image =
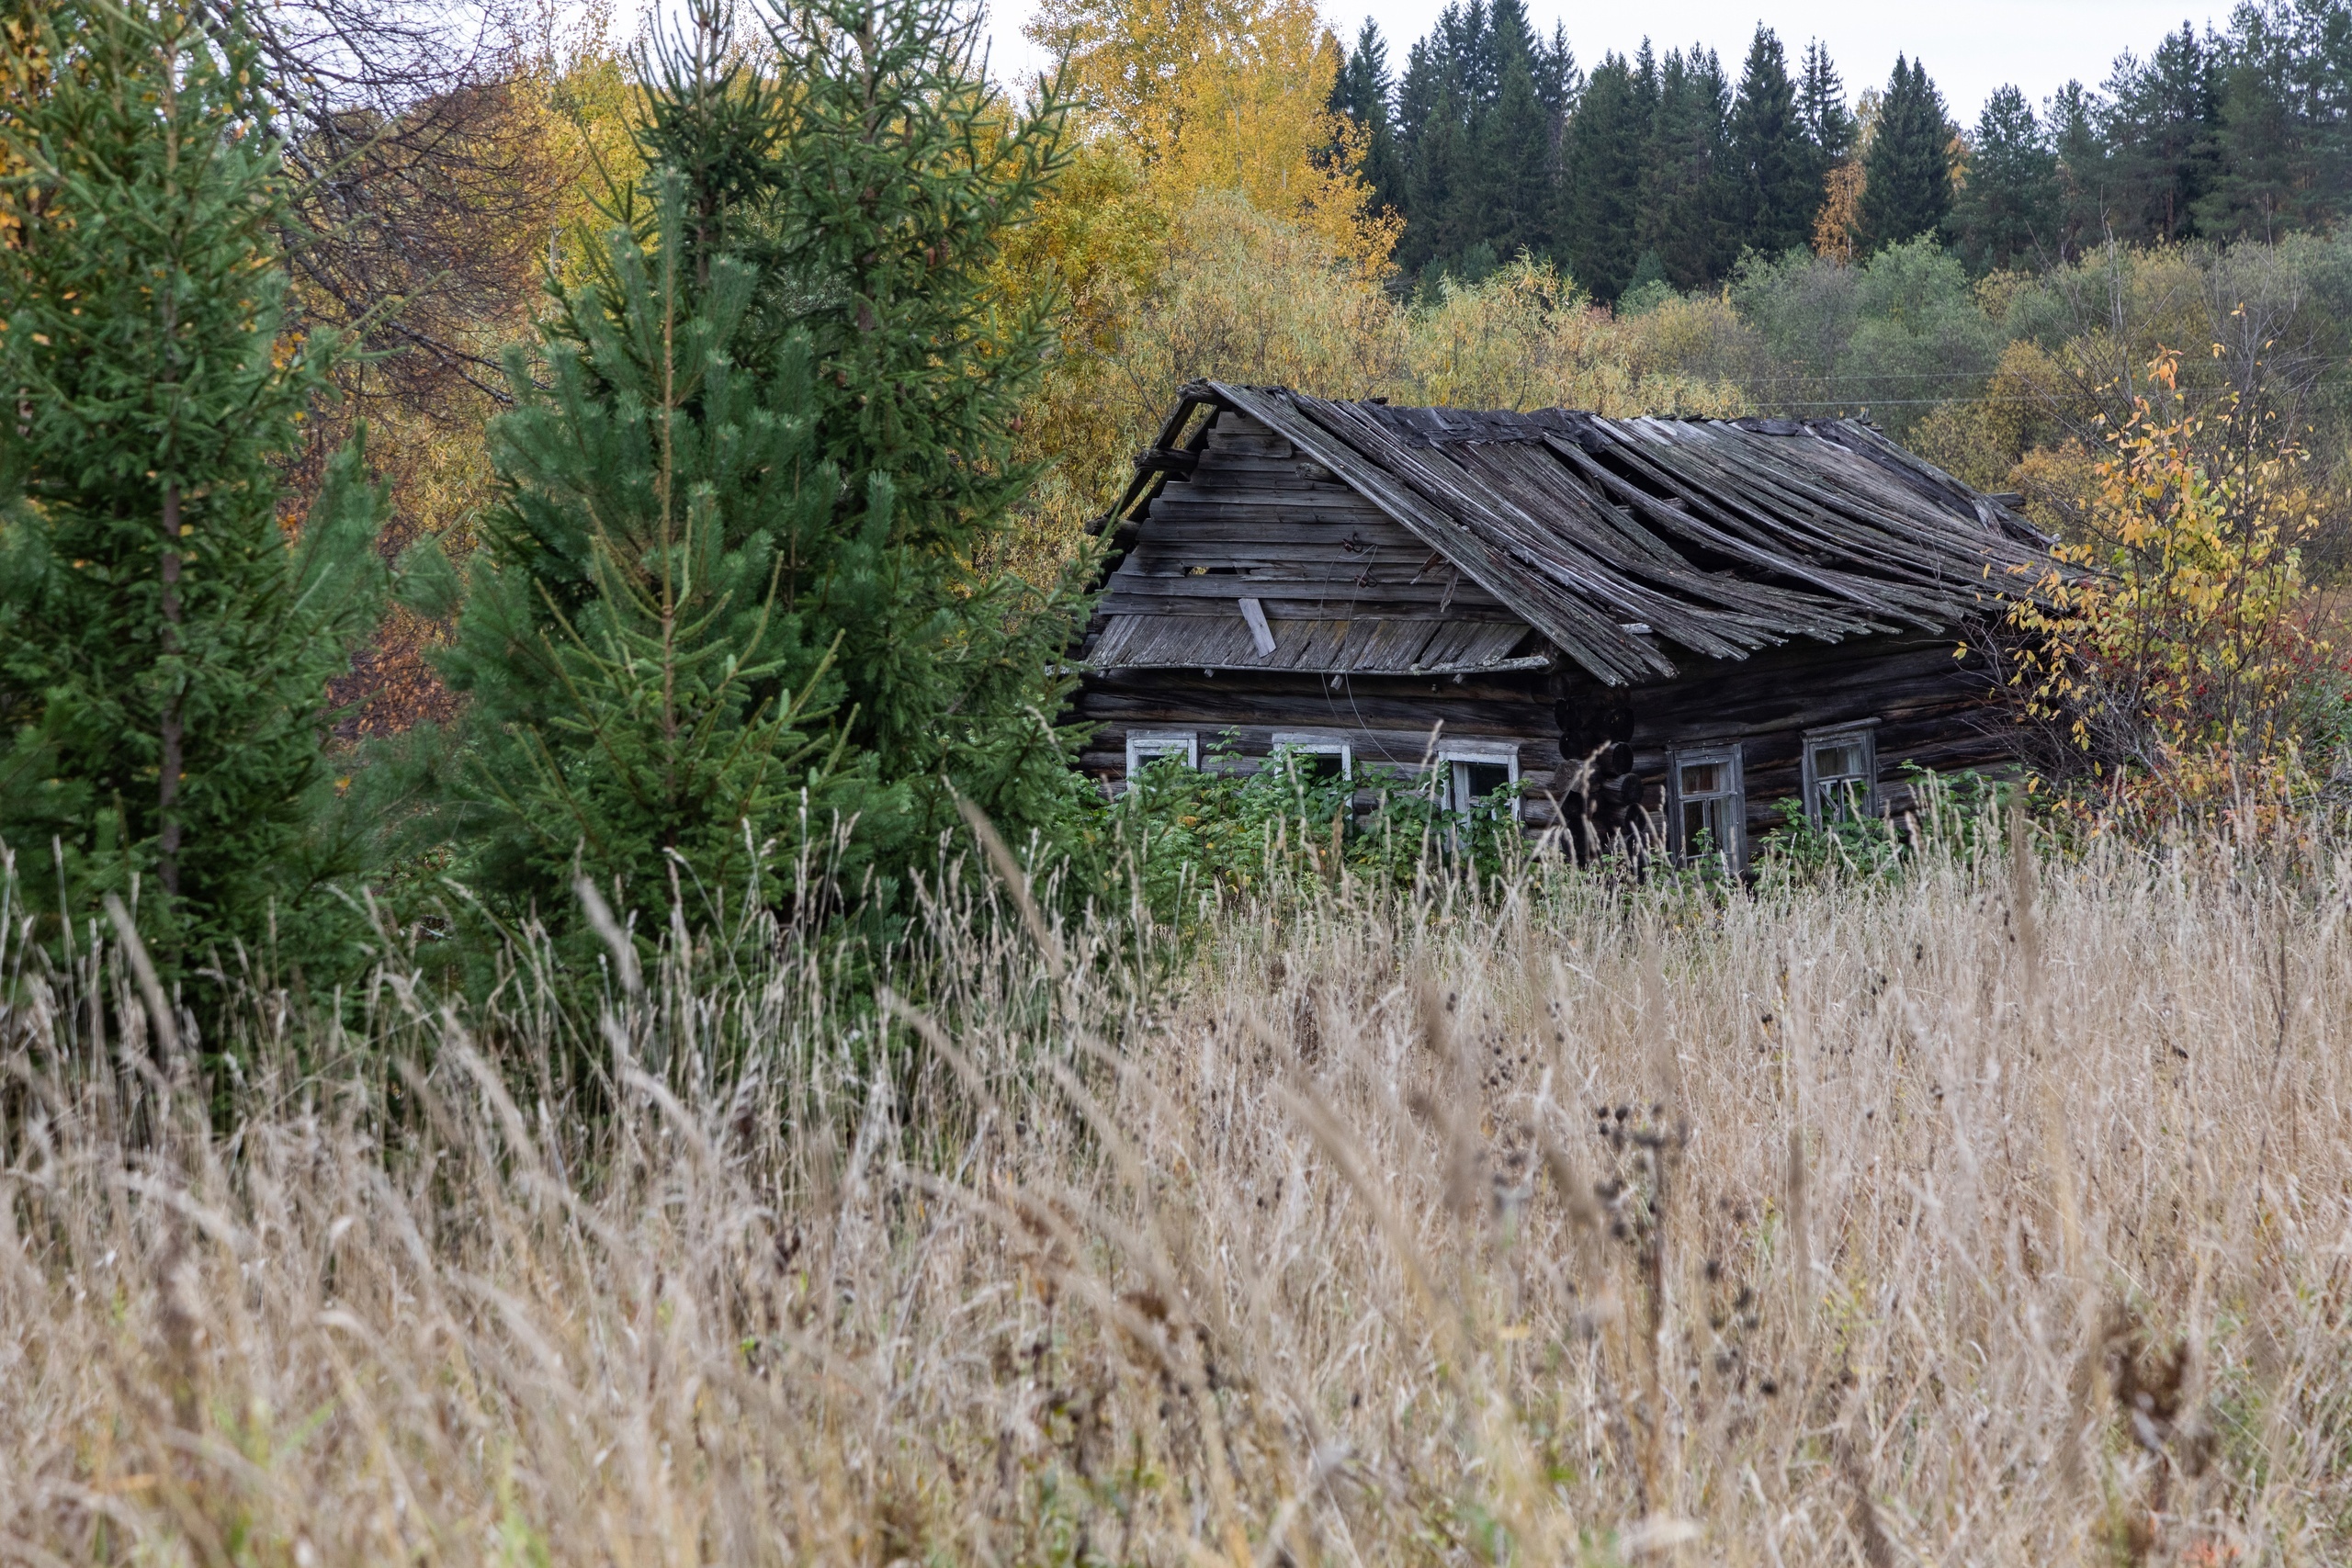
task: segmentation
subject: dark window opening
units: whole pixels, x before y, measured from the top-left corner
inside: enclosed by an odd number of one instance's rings
[[[1511,782],[1511,771],[1506,762],[1465,761],[1454,762],[1455,809],[1467,809],[1472,803],[1487,797],[1506,789]]]
[[[1345,758],[1335,752],[1292,754],[1289,759],[1289,764],[1296,777],[1305,782],[1322,783],[1339,780],[1346,776]]]

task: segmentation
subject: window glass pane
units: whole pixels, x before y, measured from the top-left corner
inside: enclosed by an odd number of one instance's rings
[[[1860,777],[1864,772],[1862,743],[1858,739],[1845,739],[1820,745],[1815,750],[1815,776],[1820,779]]]
[[[1725,854],[1736,852],[1733,815],[1733,796],[1719,796],[1684,803],[1682,813],[1685,854]]]
[[[1686,796],[1695,796],[1718,793],[1724,788],[1725,765],[1720,761],[1687,762],[1680,769],[1680,793]]]

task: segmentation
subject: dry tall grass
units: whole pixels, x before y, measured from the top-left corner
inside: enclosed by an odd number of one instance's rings
[[[1232,910],[1157,1008],[1080,947],[1088,931],[972,921],[978,894],[943,901],[930,928],[958,977],[884,1041],[829,1018],[805,965],[729,982],[621,976],[604,1031],[624,1078],[618,1112],[588,1128],[538,1099],[530,1061],[561,1025],[526,973],[487,1009],[442,1008],[388,971],[359,1034],[303,1040],[315,1069],[291,1073],[292,1014],[258,1012],[234,1134],[209,1134],[181,1089],[111,1066],[149,1049],[136,984],[111,963],[81,990],[19,993],[0,1138],[0,1559],[228,1562],[2321,1562],[2352,1552],[2352,1353],[2346,1290],[2352,1208],[2345,1023],[2352,1005],[2352,857],[2308,850],[2287,870],[2211,840],[2031,864],[1956,854],[1905,875],[1732,897],[1533,877],[1481,904],[1459,888]],[[774,1040],[769,1071],[729,1085],[703,1072],[716,1040]]]

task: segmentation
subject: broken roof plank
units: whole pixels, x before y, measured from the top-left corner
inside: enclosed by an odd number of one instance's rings
[[[1289,437],[1296,446],[1345,479],[1405,528],[1460,565],[1505,604],[1526,618],[1604,682],[1619,686],[1643,676],[1673,676],[1677,669],[1659,650],[1629,635],[1595,608],[1545,584],[1532,584],[1491,545],[1430,503],[1345,441],[1294,411],[1283,400],[1217,382],[1213,389],[1245,412]]]

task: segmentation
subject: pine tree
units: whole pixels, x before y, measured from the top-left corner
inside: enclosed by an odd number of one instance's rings
[[[743,359],[759,276],[741,255],[707,243],[730,205],[666,165],[655,171],[650,235],[616,228],[588,283],[560,290],[545,339],[545,389],[518,355],[509,369],[516,407],[493,426],[493,453],[506,498],[487,518],[445,676],[472,700],[472,739],[449,828],[471,846],[465,875],[503,908],[570,921],[571,881],[584,874],[618,905],[667,903],[673,867],[702,918],[785,902],[809,790],[817,828],[872,779],[871,765],[837,770],[812,731],[838,696],[823,632],[790,601],[786,573],[821,557],[838,481],[816,453],[815,400],[805,339],[787,339],[771,366]]]
[[[2352,202],[2352,116],[2343,112],[2352,98],[2352,39],[2339,7],[2245,7],[2233,17],[2233,34],[2214,51],[2219,79],[2218,169],[2210,187],[2195,200],[2194,220],[2200,234],[2273,240],[2292,230],[2323,228],[2339,220]]]
[[[1946,117],[1943,102],[1921,65],[1898,56],[1864,164],[1866,178],[1856,232],[1857,248],[1862,255],[1941,229],[1952,202],[1951,148],[1956,133]]]
[[[2221,85],[2217,63],[2186,23],[2178,32],[2167,36],[2144,65],[2128,53],[2120,58],[2107,87],[2109,105],[2102,130],[2112,151],[2115,212],[2129,237],[2162,243],[2189,237],[2197,204],[2213,183],[2220,152]]]
[[[477,877],[517,908],[560,899],[576,865],[642,906],[667,902],[673,865],[697,915],[789,901],[798,850],[848,824],[846,856],[833,869],[886,900],[968,797],[1011,830],[1059,828],[1077,791],[1059,712],[1077,596],[985,572],[1033,472],[1012,460],[1011,430],[1049,336],[1039,314],[1003,319],[989,290],[999,242],[1060,165],[1057,107],[1009,118],[973,70],[973,31],[942,3],[842,4],[780,16],[765,81],[794,84],[790,96],[729,79],[743,51],[716,0],[695,0],[692,44],[651,62],[648,183],[622,202],[606,264],[583,288],[560,290],[546,345],[551,387],[537,393],[515,365],[517,411],[499,423],[496,451],[509,498],[490,523],[447,672],[477,703],[458,825],[469,831]],[[757,92],[768,116],[737,112]]]
[[[276,463],[290,452],[336,348],[329,336],[294,336],[282,254],[291,195],[281,146],[271,133],[255,46],[236,20],[137,0],[130,6],[40,7],[17,16],[0,122],[0,402],[13,412],[0,425],[0,826],[29,873],[20,891],[45,915],[78,927],[110,892],[137,901],[151,948],[175,976],[237,942],[327,978],[357,952],[338,942],[356,934],[328,884],[366,867],[366,825],[340,809],[325,747],[325,687],[375,624],[386,574],[372,547],[382,510],[356,443],[330,463],[324,488],[293,537],[280,522]]]
[[[1774,257],[1807,243],[1822,197],[1821,175],[1798,117],[1796,89],[1787,72],[1784,50],[1774,33],[1759,26],[1755,35],[1737,92],[1729,133],[1739,186],[1736,225],[1739,245]]]
[[[2054,255],[2059,200],[2058,157],[2030,106],[2015,85],[2004,85],[1989,97],[1978,119],[1966,180],[1948,221],[1964,259],[1978,273],[2030,264],[2046,255]]]
[[[2109,151],[2099,130],[2097,98],[2080,82],[2071,80],[2046,105],[2042,121],[2051,135],[2058,166],[2058,250],[2071,263],[2106,238],[2110,229]]]
[[[2316,175],[2312,130],[2297,111],[2295,54],[2287,31],[2260,10],[2250,10],[2248,24],[2222,72],[2219,98],[2220,175],[2194,209],[2198,229],[2206,234],[2274,241],[2288,230],[2332,217],[2338,201],[2312,198],[2323,191],[2341,200],[2341,182],[2332,188]]]
[[[1612,51],[1592,72],[1566,132],[1562,187],[1563,219],[1557,231],[1576,281],[1600,300],[1613,301],[1632,282],[1640,251],[1638,231],[1643,167],[1642,156],[1653,111],[1634,66]]]

